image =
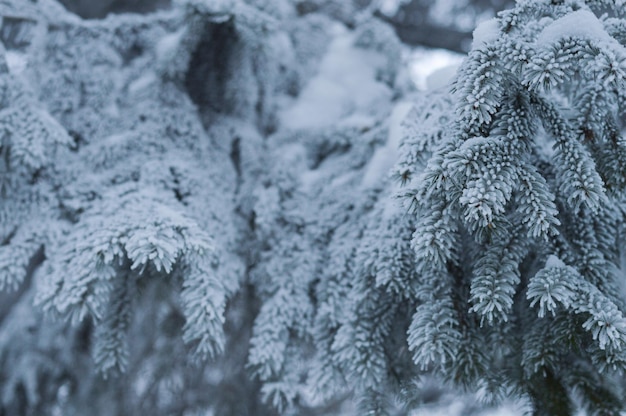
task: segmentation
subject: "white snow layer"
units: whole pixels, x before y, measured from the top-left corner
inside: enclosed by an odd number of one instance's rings
[[[468,408],[467,403],[461,396],[456,398],[452,398],[448,404],[441,403],[430,406],[426,406],[412,411],[409,416],[461,416],[467,413]],[[476,413],[477,416],[518,416],[527,413],[522,403],[510,403],[508,402],[496,408],[486,409]]]
[[[550,255],[547,260],[545,266],[545,268],[564,268],[567,266],[563,263],[564,262],[554,255]]]
[[[428,90],[434,90],[450,86],[461,64],[453,64],[437,69],[427,76],[426,81],[426,85]]]
[[[451,52],[446,50],[440,49],[416,48],[411,54],[409,66],[411,79],[419,90],[432,90],[449,84],[456,71],[465,57],[465,55]]]
[[[28,62],[28,58],[25,54],[10,50],[6,52],[5,58],[7,65],[11,73],[18,74],[22,73],[27,66]]]
[[[621,45],[606,32],[602,23],[591,11],[581,9],[555,20],[543,29],[539,35],[536,42],[538,46],[549,46],[565,38],[572,37],[576,38],[589,39],[610,46],[614,49],[619,50],[623,53],[626,51]]]
[[[162,37],[158,42],[156,46],[156,61],[162,63],[168,61],[174,58],[178,52],[182,38],[186,33],[186,29],[184,28],[175,32]]]
[[[494,18],[481,22],[473,32],[473,38],[472,49],[480,46],[483,44],[488,44],[493,42],[497,40],[501,35],[498,22],[496,18]]]
[[[409,1],[407,0],[381,0],[380,3],[379,8],[382,13],[388,16],[392,16],[396,14],[400,6]]]
[[[344,30],[342,34],[336,37],[329,46],[329,50],[321,62],[319,72],[304,88],[294,105],[282,112],[282,126],[289,129],[301,129],[322,128],[336,124],[339,120],[350,114],[368,110],[375,107],[377,102],[388,102],[391,94],[388,88],[376,79],[376,68],[380,66],[382,57],[374,52],[362,50],[353,46],[354,40],[353,35]]]
[[[375,186],[388,177],[389,172],[396,163],[398,156],[398,151],[403,132],[401,124],[412,107],[411,102],[400,102],[394,106],[390,117],[388,138],[385,146],[378,148],[366,167],[362,182],[363,187],[367,188]]]

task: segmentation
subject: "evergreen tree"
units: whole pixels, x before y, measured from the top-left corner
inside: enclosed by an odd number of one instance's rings
[[[245,258],[238,249],[248,226],[237,210],[237,191],[243,173],[237,154],[259,145],[259,131],[270,127],[274,93],[282,88],[276,75],[281,61],[271,55],[280,41],[273,16],[252,5],[208,2],[180,2],[174,9],[147,15],[112,16],[100,21],[82,21],[51,1],[24,4],[20,0],[2,5],[5,15],[21,16],[16,30],[23,42],[5,42],[8,66],[3,69],[2,215],[1,278],[3,290],[19,290],[14,296],[6,295],[14,304],[3,319],[0,364],[3,376],[0,414],[170,414],[211,409],[218,414],[261,414],[265,411],[244,371],[246,345],[236,345],[245,335],[249,319],[224,326],[228,300],[244,315],[253,307],[232,298],[245,274]],[[198,66],[193,60],[213,54],[205,67]],[[228,348],[231,359],[215,361]],[[203,70],[212,77],[200,77]]]
[[[401,51],[391,31],[382,24],[366,25],[357,36],[329,15],[311,13],[300,18],[290,2],[179,1],[170,9],[146,15],[121,15],[93,21],[77,19],[53,1],[41,0],[35,3],[3,2],[3,35],[8,65],[2,76],[5,83],[3,161],[3,243],[0,247],[3,289],[8,290],[0,328],[1,414],[108,414],[274,414],[278,411],[324,412],[324,404],[308,400],[301,378],[289,383],[309,369],[298,365],[298,358],[311,356],[309,326],[315,308],[311,293],[319,263],[315,257],[297,267],[306,277],[263,285],[264,275],[276,280],[301,250],[320,250],[323,241],[304,239],[297,232],[287,238],[298,226],[276,216],[275,230],[264,229],[258,200],[275,183],[288,196],[286,176],[270,169],[270,154],[308,134],[311,163],[318,165],[332,153],[344,153],[365,130],[377,127],[358,148],[360,164],[346,166],[344,172],[357,172],[382,142],[381,128],[391,98]],[[337,101],[344,123],[337,138],[332,119],[324,129],[308,132],[314,123],[268,139],[286,119],[304,121],[310,114],[305,104],[290,118],[283,101],[315,102],[316,88],[307,87],[326,57],[329,42],[336,38],[333,64],[327,74],[332,79],[344,67],[343,51],[358,59],[351,67],[364,73],[350,81],[350,87]],[[361,81],[372,87],[353,99],[348,93],[358,92]],[[332,209],[319,225],[331,230]]]
[[[512,398],[529,404],[536,415],[569,415],[582,407],[594,414],[617,414],[626,407],[620,373],[625,367],[626,332],[620,242],[623,231],[626,149],[622,135],[625,99],[626,15],[622,3],[606,0],[525,0],[475,30],[473,47],[456,76],[452,91],[439,90],[412,96],[402,67],[403,48],[390,26],[373,16],[377,2],[194,0],[175,0],[170,9],[84,21],[50,0],[2,2],[0,85],[0,290],[0,415],[259,414],[404,414],[460,386],[492,404]]]
[[[578,403],[594,414],[616,414],[625,407],[623,383],[617,382],[624,367],[625,326],[620,243],[623,231],[623,198],[626,149],[622,135],[625,48],[619,27],[623,27],[624,6],[603,1],[519,1],[516,7],[481,25],[474,33],[474,46],[457,75],[452,96],[455,111],[437,127],[441,135],[433,141],[422,133],[409,140],[397,173],[409,182],[404,197],[416,217],[411,244],[415,254],[417,301],[408,331],[408,343],[416,366],[430,368],[455,384],[481,388],[488,398],[512,394],[530,399],[536,414],[572,414]],[[415,163],[425,148],[433,153],[426,164]]]

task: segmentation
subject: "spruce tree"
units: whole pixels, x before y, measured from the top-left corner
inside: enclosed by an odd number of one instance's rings
[[[286,171],[273,171],[279,145],[289,146],[308,134],[310,163],[319,166],[326,158],[353,148],[360,154],[357,162],[343,166],[343,173],[357,174],[384,139],[382,133],[399,61],[399,45],[386,25],[366,25],[358,36],[329,14],[312,13],[299,16],[289,1],[174,1],[173,8],[146,15],[109,16],[101,20],[82,20],[64,11],[55,1],[41,0],[35,2],[9,1],[1,4],[7,67],[2,76],[8,86],[2,114],[6,133],[2,146],[3,161],[3,242],[0,249],[4,303],[0,334],[0,414],[97,414],[101,415],[214,413],[228,415],[323,411],[325,403],[310,400],[300,377],[309,369],[298,360],[312,356],[308,326],[315,310],[312,292],[319,263],[315,257],[299,266],[304,280],[279,275],[296,263],[289,261],[309,247],[320,251],[324,233],[334,228],[332,207],[324,211],[317,228],[303,239],[293,215],[265,222],[261,205],[266,190],[271,204],[275,183],[288,200],[293,194]],[[342,127],[336,130],[331,119],[324,128],[312,129],[319,120],[302,127],[281,127],[278,118],[304,121],[312,115],[306,108],[294,117],[278,113],[303,96],[314,102],[316,89],[308,88],[334,38],[336,64],[326,76],[341,75],[350,85],[340,104]],[[339,72],[345,64],[364,73],[357,77]],[[357,140],[365,130],[372,130],[365,141]],[[363,82],[374,87],[358,94]],[[293,132],[272,135],[279,127]],[[344,51],[357,62],[343,60]]]
[[[403,196],[415,221],[411,242],[416,266],[414,311],[408,331],[408,344],[414,363],[422,369],[431,368],[454,384],[481,389],[488,399],[511,395],[529,399],[536,414],[572,414],[579,403],[593,414],[616,414],[626,405],[619,375],[624,369],[626,333],[621,262],[624,215],[623,204],[626,147],[622,134],[626,50],[623,36],[624,6],[611,1],[530,1],[519,1],[516,6],[476,29],[473,48],[458,72],[451,97],[455,111],[437,125],[440,135],[433,140],[422,133],[404,143],[407,148],[397,170],[408,183]],[[426,149],[433,153],[425,164],[416,159]]]
[[[247,224],[237,210],[237,190],[245,168],[236,164],[260,142],[260,131],[271,128],[274,92],[282,90],[277,76],[280,59],[271,59],[276,43],[275,17],[248,3],[181,1],[171,9],[146,15],[122,15],[94,21],[81,20],[51,0],[35,2],[4,2],[1,6],[7,65],[2,64],[2,208],[1,283],[10,307],[3,317],[0,340],[0,366],[2,370],[0,414],[31,415],[60,414],[166,414],[212,410],[219,414],[262,414],[267,410],[257,398],[258,387],[245,374],[246,343],[239,347],[237,340],[245,337],[249,304],[233,299],[246,268],[239,242],[244,240]],[[225,325],[227,301],[247,319]],[[193,61],[209,57],[204,67]]]
[[[458,72],[452,88],[411,95],[402,66],[403,49],[390,26],[375,17],[374,2],[177,0],[169,10],[82,21],[51,0],[0,2],[4,64],[0,64],[0,280],[0,415],[250,414],[404,414],[438,397],[441,383],[473,392],[490,404],[513,398],[529,404],[536,415],[570,415],[582,407],[594,414],[617,414],[626,407],[620,374],[625,365],[626,322],[620,242],[623,231],[626,148],[622,135],[625,100],[626,13],[621,2],[524,0],[474,31],[474,46]]]

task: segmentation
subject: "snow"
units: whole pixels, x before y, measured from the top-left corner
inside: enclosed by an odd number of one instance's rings
[[[199,0],[194,0],[190,2],[201,14],[212,15],[226,15],[231,13],[236,6],[236,0],[213,0],[209,1]]]
[[[183,37],[186,33],[186,29],[184,28],[170,34],[162,37],[158,42],[155,49],[157,62],[163,63],[168,61],[172,59],[177,54],[177,50],[180,48],[180,44]]]
[[[456,400],[451,403],[445,406],[424,406],[423,408],[412,411],[410,415],[413,416],[461,416],[466,408],[466,404],[460,400]]]
[[[354,113],[366,112],[376,107],[377,103],[389,101],[391,93],[387,86],[376,80],[376,68],[382,64],[382,58],[379,54],[353,47],[354,36],[341,26],[336,29],[339,34],[332,42],[326,55],[322,60],[318,74],[312,79],[303,90],[294,105],[282,111],[281,118],[283,127],[290,129],[301,129],[322,128],[334,125],[344,117]]]
[[[151,85],[158,80],[157,75],[153,72],[148,72],[139,78],[133,81],[128,87],[129,93],[133,94],[145,89]]]
[[[477,137],[473,137],[464,141],[459,148],[459,152],[464,153],[468,151],[468,149],[472,148],[477,149],[488,144],[493,142],[495,140],[491,137],[487,137],[479,136]]]
[[[465,55],[456,53],[441,49],[416,48],[412,53],[409,59],[409,68],[410,78],[419,90],[426,90],[438,88],[447,82],[449,77],[454,70],[454,73],[465,57]]]
[[[510,406],[502,406],[502,407],[495,409],[489,410],[482,413],[481,416],[517,416],[524,413],[522,413],[518,412],[514,407]]]
[[[454,64],[436,70],[427,76],[426,80],[427,90],[434,90],[450,86],[453,80],[457,73],[460,64]]]
[[[402,122],[412,107],[411,102],[400,102],[393,108],[390,118],[390,124],[387,142],[384,146],[377,149],[366,167],[362,182],[362,186],[366,188],[380,184],[382,180],[387,178],[389,172],[396,162],[398,157],[398,150],[402,136]]]
[[[563,263],[564,262],[554,255],[550,255],[546,261],[545,268],[564,268],[567,266]]]
[[[468,414],[470,400],[466,400],[461,396],[450,398],[447,404],[443,401],[437,404],[423,407],[412,411],[409,415],[414,416],[460,416]],[[528,413],[523,402],[513,403],[507,402],[496,408],[488,408],[479,412],[471,413],[479,416],[517,416]]]
[[[394,16],[398,11],[399,7],[403,4],[409,2],[406,0],[382,0],[379,8],[380,12],[388,16]]]
[[[479,24],[476,28],[473,33],[473,39],[472,48],[480,47],[483,44],[488,44],[492,43],[498,39],[501,35],[499,25],[497,19],[493,18],[485,21]]]
[[[359,113],[355,113],[341,120],[339,124],[343,127],[349,127],[359,129],[363,131],[367,129],[372,128],[376,122],[375,118],[366,114]]]
[[[186,166],[184,157],[190,154],[187,148],[175,149],[181,143],[182,148],[185,142],[173,142],[170,149],[168,143],[163,143],[165,151],[154,152],[155,156],[150,153],[131,159],[130,155],[128,158],[119,158],[119,165],[115,165],[116,170],[120,166],[120,172],[124,175],[127,168],[135,168],[127,163],[130,161],[137,165],[137,170],[140,173],[137,186],[146,186],[136,201],[158,201],[162,194],[158,191],[156,185],[151,187],[158,182],[175,181],[177,194],[180,177],[180,194],[197,186],[206,191],[206,202],[214,199],[226,200],[223,211],[204,204],[204,195],[189,199],[202,208],[199,209],[201,215],[221,217],[215,224],[221,224],[222,219],[224,221],[223,229],[230,229],[230,217],[227,214],[232,211],[236,217],[233,228],[233,245],[239,242],[239,237],[248,238],[251,231],[238,226],[246,211],[230,209],[241,202],[243,207],[251,189],[253,195],[258,191],[260,201],[250,202],[250,212],[257,215],[255,219],[251,214],[249,219],[256,222],[254,224],[263,224],[253,231],[258,238],[249,242],[255,254],[270,246],[272,256],[255,256],[248,259],[255,262],[255,269],[270,275],[272,264],[265,259],[271,257],[273,262],[275,258],[282,268],[287,269],[295,262],[287,257],[283,266],[279,249],[271,246],[285,236],[291,236],[292,231],[295,235],[294,240],[297,244],[292,245],[303,252],[302,256],[317,266],[311,268],[316,274],[310,282],[316,282],[318,270],[326,273],[322,261],[326,261],[326,255],[317,252],[326,253],[327,250],[330,257],[335,255],[335,251],[344,248],[337,243],[346,234],[350,239],[345,245],[350,248],[351,242],[359,243],[360,233],[345,233],[344,229],[333,228],[331,233],[326,230],[324,221],[330,217],[330,214],[309,217],[309,214],[315,214],[314,210],[327,210],[331,215],[338,211],[331,211],[338,207],[345,212],[339,212],[337,223],[344,222],[346,230],[348,227],[365,227],[363,224],[365,221],[370,221],[369,207],[361,211],[359,198],[365,194],[369,198],[384,198],[382,219],[378,216],[378,211],[372,211],[372,222],[377,222],[380,219],[382,224],[387,224],[387,220],[397,216],[391,215],[399,211],[398,199],[387,198],[382,191],[380,194],[369,192],[372,188],[383,185],[385,186],[384,192],[391,190],[395,183],[385,183],[389,171],[396,162],[400,140],[403,138],[402,122],[413,106],[410,102],[399,101],[393,105],[389,120],[381,121],[380,114],[387,114],[387,111],[392,107],[390,89],[376,80],[381,57],[372,52],[368,52],[353,46],[354,36],[344,28],[337,26],[336,37],[329,43],[328,53],[320,61],[321,69],[304,89],[298,98],[284,98],[289,106],[280,112],[281,120],[278,128],[288,130],[289,129],[313,130],[310,137],[297,130],[293,136],[280,137],[282,130],[266,140],[260,136],[265,133],[257,132],[251,121],[234,119],[234,123],[245,124],[232,131],[225,129],[225,136],[231,140],[221,140],[220,134],[200,136],[206,147],[197,147],[199,150],[196,156],[203,162],[198,162],[203,168],[196,171],[180,172]],[[311,144],[305,141],[319,130],[330,127],[322,132],[325,134],[338,126],[356,132],[372,131],[372,127],[389,125],[386,139],[377,135],[370,141],[367,134],[356,133],[352,144],[362,145],[367,150],[357,155],[358,146],[354,146],[349,151],[332,153],[314,169],[307,169],[307,162],[311,154]],[[168,235],[154,234],[161,231],[151,231],[155,226],[135,221],[134,222],[142,226],[134,232],[135,239],[145,233],[146,243],[130,239],[124,244],[130,260],[134,260],[137,265],[144,265],[151,262],[157,269],[164,268],[167,272],[180,255],[176,247],[168,248],[166,245],[162,252],[158,251],[161,237],[172,239],[174,228],[165,228],[163,232]],[[443,51],[423,50],[420,60],[416,59],[411,63],[417,80],[424,89],[446,88],[463,56]],[[520,414],[514,406],[505,403],[501,407],[477,411],[472,398],[460,395],[442,395],[443,399],[410,412],[414,416],[451,416],[473,413],[480,416],[510,416]],[[589,28],[571,28],[572,21],[547,21],[548,26],[541,36],[547,40],[564,36],[563,33],[576,31],[592,36],[591,33],[602,38],[595,20]],[[108,136],[79,149],[81,155],[94,156],[88,153],[90,149],[113,151],[120,147],[124,151],[123,147],[126,141],[136,140],[133,138],[144,140],[143,137],[126,133]],[[168,219],[180,216],[188,211],[176,211],[187,206],[187,196],[183,205],[176,201],[170,189],[175,186],[163,185],[173,205],[157,205],[146,211],[141,205],[136,210],[138,213],[158,214],[157,217]],[[155,47],[158,61],[167,62],[180,54],[182,32],[178,32],[163,38]],[[148,66],[139,78],[134,78],[128,89],[131,94],[152,88],[161,88],[158,70]],[[484,23],[473,33],[475,45],[492,42],[498,36],[498,29],[494,21]],[[281,285],[283,281],[291,281],[280,274],[289,276],[289,273],[277,273],[277,278],[253,277],[252,283],[261,295],[274,290],[274,284]],[[126,102],[120,99],[120,106],[98,106],[99,112],[104,118],[118,119],[126,116],[121,109],[125,109]],[[222,373],[222,369],[210,369],[202,376],[212,385],[216,385],[227,376]],[[224,171],[226,175],[233,176],[223,186],[217,183],[223,177],[217,175],[215,184],[212,181],[207,182],[213,186],[208,187],[203,185],[205,182],[199,182],[203,177],[212,177],[212,172]],[[14,56],[6,55],[9,67],[12,71],[18,71],[21,65],[27,65],[19,53]],[[148,373],[137,378],[136,388],[142,396],[151,380]],[[487,144],[489,139],[477,138],[466,141],[461,150],[468,150],[472,146]],[[210,167],[211,163],[206,163],[206,157],[215,154],[215,160],[224,161],[224,166],[217,165],[214,171],[204,171],[205,167]],[[228,157],[229,147],[234,137],[244,137],[236,143],[242,147],[233,148],[232,154],[235,167],[232,166]],[[565,267],[564,263],[555,256],[547,258],[546,267]],[[81,186],[86,188],[97,180],[88,181],[81,175],[76,192],[83,192]],[[81,225],[86,224],[85,228],[96,222],[96,220],[90,220],[89,211],[81,218]],[[347,213],[345,201],[354,198],[356,209],[350,208],[351,213]],[[361,157],[358,165],[345,162],[354,155]],[[304,286],[308,291],[314,283],[307,283],[309,280],[291,279],[299,283],[306,283]],[[210,132],[221,132],[215,125],[224,121],[211,122]],[[389,0],[385,2],[396,8],[401,0]],[[97,200],[112,201],[103,191]],[[217,228],[216,234],[216,243],[221,243],[221,229]],[[310,243],[308,239],[311,236],[321,235],[324,237]],[[334,245],[319,247],[328,238]],[[190,104],[186,112],[195,114],[195,107]],[[284,196],[279,193],[283,191],[297,195],[295,197]],[[384,110],[377,114],[372,113],[372,107]],[[241,135],[239,132],[250,129],[250,135]],[[430,128],[427,122],[418,127],[420,129]],[[0,336],[7,340],[9,332],[0,333]],[[106,216],[97,217],[97,221],[106,222]],[[581,21],[591,19],[588,15],[581,15]],[[117,204],[109,204],[111,212],[113,209],[117,210]],[[300,273],[300,268],[295,273],[298,278],[307,273]],[[173,112],[181,120],[181,129],[185,128],[178,112]],[[24,325],[24,318],[12,321]],[[289,215],[301,208],[301,212],[297,212],[293,219]],[[220,191],[233,188],[233,194]],[[223,243],[227,253],[232,246]],[[281,222],[289,223],[280,231]],[[291,247],[293,241],[287,240],[286,247]],[[258,137],[258,143],[246,137]],[[234,171],[237,168],[242,171],[235,177]],[[118,190],[108,191],[108,194],[118,194]],[[183,219],[171,222],[186,224]],[[200,238],[198,241],[203,245],[209,244]],[[431,97],[435,95],[420,94],[420,97]],[[91,159],[85,159],[85,165],[91,164]],[[191,102],[189,100],[174,101],[183,103]],[[102,182],[109,179],[102,174]],[[291,184],[299,179],[302,182],[294,185]],[[232,186],[237,179],[237,190]],[[105,187],[98,182],[94,187]],[[142,246],[150,244],[149,251]],[[52,258],[53,254],[46,252],[46,256]],[[212,150],[224,146],[219,152]],[[126,185],[119,185],[119,189],[125,189]],[[307,197],[320,197],[319,201]],[[213,314],[213,309],[209,309],[206,313]],[[336,314],[339,323],[342,315]],[[202,293],[212,293],[202,288]],[[289,45],[286,42],[283,48],[288,49]],[[169,304],[164,313],[169,313]],[[268,176],[265,176],[266,165],[267,165]],[[225,283],[225,285],[236,285],[236,283]],[[195,225],[189,226],[189,229],[195,229]],[[274,152],[266,156],[266,151]],[[166,264],[165,259],[173,259]],[[289,183],[283,186],[280,181]],[[133,105],[137,100],[128,102]],[[150,152],[150,148],[145,148],[146,152]],[[68,193],[75,190],[70,187]],[[84,206],[91,207],[85,201]],[[132,253],[141,253],[133,257]],[[230,266],[233,270],[239,266]],[[146,297],[148,300],[152,299],[151,295]],[[352,297],[343,298],[352,301]],[[147,127],[152,128],[152,121]],[[146,141],[146,146],[153,142]],[[134,161],[141,160],[141,165]],[[257,164],[264,169],[257,169]],[[271,169],[276,167],[276,174]],[[130,243],[135,243],[135,250]],[[91,173],[90,175],[99,175],[99,173]],[[257,241],[262,244],[256,247]],[[234,151],[237,150],[236,161]],[[239,250],[244,258],[243,250]],[[328,195],[332,195],[333,199],[328,198]],[[240,231],[246,231],[239,236]],[[334,306],[328,303],[330,309]],[[172,383],[177,383],[176,377]],[[149,160],[143,161],[144,156]],[[214,198],[214,194],[221,198]],[[337,308],[340,311],[344,310],[340,307]],[[71,204],[74,201],[68,198]],[[215,206],[222,207],[221,203]],[[186,241],[192,239],[182,238]],[[436,112],[431,112],[438,117]],[[108,211],[103,211],[108,216]],[[265,282],[261,280],[266,279],[269,281]],[[125,131],[123,125],[120,128]],[[191,148],[195,152],[196,147]],[[349,310],[347,305],[344,309]],[[138,146],[144,142],[137,143]],[[483,198],[488,199],[488,195]],[[160,321],[155,322],[160,325]]]
[[[543,29],[536,40],[537,46],[549,46],[564,38],[571,37],[589,39],[611,46],[614,50],[618,50],[622,53],[626,53],[626,50],[614,39],[606,32],[601,21],[590,11],[581,9],[555,20]]]
[[[23,72],[26,67],[28,63],[28,59],[25,54],[10,50],[7,50],[5,56],[6,61],[9,69],[11,73],[15,74],[19,74]]]

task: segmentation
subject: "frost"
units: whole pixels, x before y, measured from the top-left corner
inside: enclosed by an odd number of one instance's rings
[[[372,111],[378,101],[389,101],[389,91],[384,84],[376,80],[376,67],[381,65],[382,59],[380,55],[374,52],[360,49],[354,46],[354,34],[344,33],[334,39],[320,65],[319,73],[307,84],[295,104],[283,112],[281,116],[284,127],[292,129],[322,128],[334,124],[342,118],[351,114],[366,111]]]
[[[508,379],[514,387],[527,382],[552,392],[540,397],[528,391],[534,409],[543,409],[599,371],[592,388],[611,382],[605,371],[623,368],[626,330],[622,299],[616,297],[619,228],[623,221],[621,196],[626,184],[621,178],[626,166],[618,137],[623,101],[618,91],[626,78],[623,69],[623,49],[608,31],[591,11],[603,10],[612,2],[593,3],[588,10],[573,11],[574,3],[531,1],[518,2],[513,10],[505,12],[476,30],[474,47],[457,72],[452,93],[455,110],[440,109],[433,100],[411,112],[410,134],[403,142],[396,175],[405,185],[398,193],[415,221],[411,242],[420,279],[415,295],[424,300],[416,306],[407,340],[416,366],[434,366],[444,378],[473,389],[480,382],[494,395],[506,395],[503,383]],[[585,391],[581,397],[588,409],[621,409],[624,403],[619,392],[601,387],[602,400]],[[510,363],[514,356],[519,364],[520,378],[491,378],[493,362]],[[591,363],[590,369],[569,373],[570,359],[561,359],[570,352]],[[561,382],[556,390],[545,377],[551,371]],[[498,348],[483,349],[495,339],[502,340]],[[519,341],[511,336],[516,327],[523,332]],[[453,298],[469,304],[455,308]],[[575,344],[589,346],[575,352],[571,347]],[[578,406],[565,399],[559,406]],[[539,155],[537,149],[553,148]],[[573,379],[560,378],[567,372]],[[517,327],[520,317],[526,324]]]
[[[7,65],[12,74],[19,74],[23,72],[26,68],[28,64],[28,58],[25,54],[10,50],[6,52],[5,57]]]
[[[178,52],[177,49],[181,48],[181,41],[185,35],[187,30],[184,27],[176,32],[167,35],[160,39],[157,44],[155,49],[157,62],[162,64],[172,59],[174,59]]]
[[[537,38],[536,42],[539,47],[552,45],[561,40],[568,37],[575,38],[589,39],[600,44],[605,44],[621,54],[626,54],[626,49],[607,33],[602,22],[591,11],[582,9],[566,15],[555,20],[544,28]]]
[[[419,90],[405,84],[402,47],[390,25],[370,14],[380,2],[260,0],[179,0],[166,12],[114,16],[87,22],[64,12],[54,1],[3,0],[3,38],[16,37],[0,73],[0,117],[5,133],[0,139],[0,368],[0,414],[201,414],[306,413],[403,414],[475,412],[486,400],[515,415],[507,399],[523,399],[529,413],[571,408],[584,407],[592,414],[615,414],[625,404],[613,372],[626,369],[626,320],[618,288],[622,274],[623,194],[626,187],[626,144],[620,135],[625,104],[623,59],[624,13],[607,0],[569,1],[525,0],[474,30],[474,49],[466,56],[421,49],[406,54]],[[430,5],[431,19],[472,4],[445,0]],[[447,16],[461,26],[474,17]],[[36,22],[39,33],[21,31]],[[23,13],[14,20],[10,3]]]
[[[188,7],[193,9],[193,12],[210,16],[214,18],[232,13],[237,4],[237,0],[174,0]]]
[[[381,1],[380,10],[381,12],[387,15],[392,16],[397,12],[399,7],[403,4],[409,1],[407,0],[383,0]]]
[[[148,72],[148,73],[139,78],[131,83],[128,87],[129,93],[134,94],[139,92],[149,87],[153,84],[158,80],[156,74],[152,73],[153,72]]]
[[[397,161],[399,147],[402,136],[401,122],[402,122],[411,108],[411,104],[406,102],[396,104],[390,115],[389,122],[390,126],[387,141],[384,147],[378,148],[367,165],[364,172],[362,186],[367,188],[381,183],[388,175],[391,169]]]
[[[545,264],[545,268],[565,268],[566,266],[561,259],[554,255],[550,255],[547,259]]]
[[[459,65],[451,65],[438,69],[427,76],[426,81],[427,89],[432,90],[449,87],[452,83],[455,77],[459,67]]]
[[[439,88],[443,82],[447,83],[449,81],[448,76],[453,69],[456,70],[464,58],[463,55],[440,49],[428,50],[430,49],[417,49],[412,51],[409,60],[409,71],[411,79],[419,89],[426,90]],[[432,76],[433,85],[429,85],[428,78]]]
[[[499,22],[497,19],[494,18],[481,22],[473,32],[473,42],[472,47],[475,48],[483,47],[492,43],[499,39],[503,35],[500,29]]]

